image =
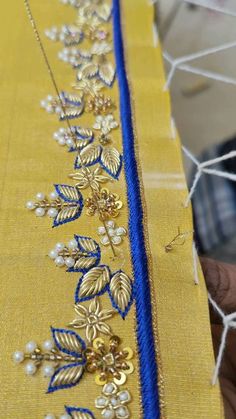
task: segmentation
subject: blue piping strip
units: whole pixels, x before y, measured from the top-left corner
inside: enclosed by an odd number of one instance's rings
[[[113,30],[114,44],[120,99],[120,109],[122,129],[125,174],[126,178],[129,212],[129,229],[131,252],[135,284],[136,313],[137,317],[137,335],[140,364],[141,397],[142,397],[143,419],[160,419],[158,384],[156,359],[155,352],[155,345],[152,327],[152,315],[151,298],[148,271],[148,260],[145,245],[145,239],[143,224],[143,212],[138,170],[135,154],[135,144],[132,120],[131,98],[125,65],[124,50],[122,35],[121,23],[120,0],[113,0]]]

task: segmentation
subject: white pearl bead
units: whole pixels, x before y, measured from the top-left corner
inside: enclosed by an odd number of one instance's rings
[[[103,411],[102,414],[103,418],[108,419],[113,419],[115,414],[114,415],[114,411],[113,410],[109,410],[107,409]]]
[[[104,226],[102,226],[98,228],[98,234],[101,235],[102,235],[106,233],[106,230]]]
[[[58,198],[58,193],[55,191],[53,191],[49,194],[50,198],[50,199],[54,200]]]
[[[31,353],[34,352],[37,347],[37,344],[33,341],[31,341],[27,343],[25,348],[27,353]]]
[[[53,135],[53,138],[57,141],[60,137],[58,133],[59,132],[55,132]]]
[[[61,108],[60,106],[56,106],[55,111],[55,113],[60,114],[62,109]]]
[[[108,245],[109,244],[109,240],[108,236],[104,236],[103,238],[102,236],[101,243],[104,245]]]
[[[47,215],[51,218],[55,218],[57,216],[58,212],[56,208],[51,208],[47,211]]]
[[[35,203],[32,201],[28,201],[26,204],[27,209],[31,210],[35,209]]]
[[[50,414],[48,414],[43,418],[46,419],[56,419],[55,415],[48,413]]]
[[[53,341],[49,339],[50,340],[46,340],[43,344],[43,349],[45,349],[47,351],[51,351],[54,347],[54,343]]]
[[[45,209],[43,208],[38,207],[40,208],[36,208],[35,212],[36,216],[41,217],[45,215]]]
[[[65,247],[64,243],[59,242],[57,243],[56,244],[55,249],[58,251],[62,251],[64,248]]]
[[[44,108],[47,106],[47,101],[45,100],[41,100],[40,103],[41,107]]]
[[[47,99],[48,101],[52,101],[53,97],[52,95],[47,95]]]
[[[15,351],[13,355],[13,360],[16,364],[21,363],[24,359],[24,353],[21,351]]]
[[[111,220],[107,222],[106,225],[111,228],[114,228],[115,224],[114,221]]]
[[[68,248],[73,250],[77,248],[78,247],[78,243],[77,243],[76,239],[71,239],[73,240],[70,240],[68,244]]]
[[[116,411],[120,418],[121,417],[126,417],[127,413],[127,409],[123,407],[120,407],[116,410],[118,411]]]
[[[51,377],[54,373],[55,370],[53,366],[51,365],[44,365],[43,369],[43,373],[44,377]]]
[[[111,238],[113,239],[112,240],[113,244],[117,245],[121,243],[122,242],[122,238],[119,236],[115,236]]]
[[[58,139],[58,144],[62,146],[64,146],[66,144],[66,140],[65,139],[61,137],[61,138]]]
[[[58,256],[55,260],[56,265],[59,267],[65,266],[64,265],[64,260],[62,256]]]
[[[57,251],[54,249],[53,249],[49,252],[48,256],[52,259],[55,259],[58,255]]]
[[[36,367],[34,363],[32,362],[28,362],[25,367],[25,371],[27,375],[34,375],[36,371]]]
[[[108,230],[109,236],[114,236],[115,234],[115,230],[113,228],[109,228]]]
[[[45,194],[41,192],[40,192],[36,194],[36,199],[39,201],[43,201],[45,198]]]
[[[74,266],[75,262],[75,260],[71,257],[69,257],[65,259],[65,262],[66,266],[70,268]]]
[[[49,113],[53,113],[53,109],[52,105],[48,104],[46,107],[46,111]]]
[[[70,148],[74,146],[74,141],[72,139],[68,139],[66,142],[66,145]]]
[[[112,394],[115,388],[113,384],[111,383],[107,383],[109,384],[106,384],[104,389],[106,393],[111,394]]]
[[[116,234],[120,236],[125,235],[126,235],[126,229],[123,227],[118,227],[116,230]]]
[[[101,407],[105,406],[106,404],[106,399],[103,397],[98,397],[96,400],[96,404]]]
[[[60,127],[59,130],[60,133],[63,134],[66,132],[66,129],[62,127]]]

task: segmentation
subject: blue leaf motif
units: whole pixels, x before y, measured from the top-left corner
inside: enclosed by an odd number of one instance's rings
[[[53,226],[55,227],[62,224],[72,221],[80,217],[83,207],[83,198],[80,192],[76,187],[67,185],[55,184],[55,189],[60,199],[69,205],[64,205],[59,208],[57,216],[54,219]]]
[[[53,339],[57,348],[62,352],[77,358],[80,360],[83,359],[83,351],[85,350],[86,346],[85,342],[84,341],[79,335],[74,332],[70,330],[54,328],[52,326],[51,330]]]
[[[75,292],[75,303],[90,300],[96,296],[99,296],[105,293],[108,289],[110,278],[110,270],[108,266],[104,265],[100,265],[91,269],[84,275],[80,279]]]
[[[80,362],[79,362],[71,364],[67,365],[66,365],[57,369],[51,378],[48,389],[47,393],[51,393],[57,390],[64,389],[76,386],[79,382],[84,372],[84,363]]]
[[[78,244],[78,249],[84,254],[76,261],[75,265],[67,270],[69,272],[80,272],[84,274],[85,273],[90,269],[96,266],[100,263],[101,256],[101,252],[100,247],[97,242],[89,237],[88,237],[76,235],[74,237]]]
[[[111,279],[109,285],[108,293],[113,307],[117,310],[123,319],[125,318],[128,313],[133,301],[133,282],[121,269],[113,274]]]
[[[92,130],[88,128],[84,128],[79,126],[73,126],[72,129],[76,139],[76,147],[71,147],[69,150],[69,152],[73,152],[78,150],[80,151],[88,145],[92,143],[94,140],[94,135]]]
[[[70,415],[72,419],[77,419],[78,415],[77,417],[76,412],[84,413],[82,414],[85,416],[81,416],[85,419],[95,419],[95,417],[92,412],[88,409],[84,408],[80,408],[65,406],[66,412]]]

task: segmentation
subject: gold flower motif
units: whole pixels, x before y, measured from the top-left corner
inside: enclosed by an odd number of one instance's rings
[[[83,96],[87,95],[92,96],[97,96],[101,89],[105,88],[104,87],[103,83],[94,78],[88,79],[90,78],[82,78],[84,79],[79,79],[75,85],[72,86],[77,90],[81,91]]]
[[[100,187],[100,183],[104,183],[111,179],[110,178],[106,176],[102,175],[102,170],[99,166],[93,171],[89,170],[91,169],[85,168],[81,169],[80,172],[77,172],[69,175],[69,177],[77,181],[76,186],[79,189],[85,189],[89,187],[90,187],[94,190],[98,191]]]
[[[119,211],[123,205],[122,201],[119,200],[119,196],[117,194],[109,192],[109,190],[104,187],[101,191],[90,194],[88,198],[85,201],[85,206],[87,209],[87,215],[94,216],[98,212],[101,220],[106,220],[110,217],[114,218],[119,215]]]
[[[131,374],[134,370],[133,364],[129,360],[133,358],[133,353],[132,349],[128,347],[123,349],[119,349],[120,343],[120,338],[117,336],[111,336],[109,342],[108,347],[101,338],[98,338],[93,341],[93,346],[89,347],[85,350],[86,366],[87,371],[93,373],[97,372],[95,379],[96,384],[103,385],[107,383],[109,379],[113,379],[117,385],[121,385],[125,383],[127,378],[126,375]]]
[[[103,321],[110,319],[116,312],[112,309],[101,309],[100,303],[97,297],[95,297],[90,304],[88,308],[87,308],[82,305],[78,304],[75,305],[75,311],[77,315],[76,319],[75,319],[68,325],[76,329],[85,328],[86,330],[86,337],[89,342],[91,342],[98,336],[98,332],[102,333],[106,335],[111,335],[112,333],[110,326]]]

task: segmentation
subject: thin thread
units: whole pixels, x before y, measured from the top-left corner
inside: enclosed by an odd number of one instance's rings
[[[233,11],[226,8],[221,8],[223,7],[213,5],[209,3],[203,3],[202,1],[196,0],[182,0],[186,3],[192,4],[198,6],[202,6],[200,7],[206,8],[210,10],[225,14],[234,17],[236,17],[236,12]]]
[[[185,209],[189,204],[194,193],[196,189],[202,173],[213,175],[228,179],[232,181],[236,181],[236,174],[229,173],[227,172],[214,169],[209,169],[208,167],[228,159],[236,157],[236,151],[232,151],[222,156],[212,159],[208,160],[204,162],[199,162],[189,150],[184,146],[182,146],[182,148],[187,157],[197,166],[197,170],[194,177],[193,182],[188,195],[184,204]]]
[[[66,108],[61,98],[58,86],[56,81],[49,61],[44,47],[38,30],[36,22],[34,18],[30,7],[29,0],[24,0],[25,5],[28,17],[33,28],[34,34],[38,43],[46,65],[48,71],[55,90],[63,110],[64,115],[66,115]],[[109,244],[112,250],[114,257],[116,257],[116,253],[110,236],[108,230],[106,223],[102,220],[99,201],[91,185],[90,177],[86,175],[89,170],[83,163],[79,150],[77,150],[78,158],[79,158],[81,167],[85,169],[86,177],[94,199],[95,199],[99,214],[109,240]],[[65,118],[66,122],[71,134],[72,138],[74,138],[74,133],[72,127],[68,118]]]
[[[166,58],[171,65],[171,68],[167,77],[167,80],[163,90],[167,90],[170,86],[172,80],[174,76],[175,72],[177,68],[180,68],[181,64],[187,63],[200,58],[230,49],[234,47],[236,47],[236,41],[232,41],[219,46],[206,49],[198,51],[198,52],[186,55],[180,57],[175,59],[171,57],[167,52],[167,54],[163,53],[164,58]],[[198,71],[201,75],[204,70],[199,69],[195,70]],[[186,68],[185,66],[185,70],[186,72]],[[222,76],[223,80],[224,76]]]
[[[199,285],[198,267],[198,256],[196,246],[194,240],[192,245],[193,261],[193,265],[194,281],[195,285]]]
[[[236,312],[226,315],[222,310],[212,298],[210,294],[208,294],[208,298],[211,304],[216,311],[220,316],[222,319],[223,324],[224,328],[222,333],[220,345],[215,367],[212,378],[212,385],[215,385],[217,381],[219,374],[226,345],[227,336],[230,329],[236,329]]]

